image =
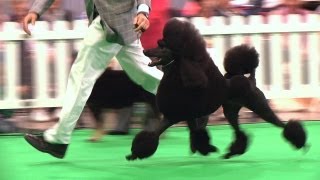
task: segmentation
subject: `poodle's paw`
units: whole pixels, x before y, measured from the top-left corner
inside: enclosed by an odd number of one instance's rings
[[[219,150],[216,146],[208,144],[207,146],[203,146],[198,148],[196,151],[198,151],[201,155],[206,156],[210,154],[211,153],[219,152]]]
[[[190,144],[190,149],[192,154],[196,153],[197,150],[191,141]]]
[[[92,142],[96,142],[101,141],[105,133],[105,131],[103,130],[97,129],[93,134],[88,140],[88,141]]]
[[[216,146],[212,145],[209,145],[208,149],[210,150],[208,151],[212,153],[219,152],[219,150]]]
[[[246,134],[243,132],[241,131],[236,133],[236,139],[231,145],[229,148],[229,152],[223,156],[224,159],[228,159],[232,157],[237,155],[241,155],[245,153],[247,151],[248,145],[248,138]]]
[[[283,135],[287,141],[288,140],[295,148],[300,149],[304,147],[306,147],[306,141],[307,137],[306,132],[300,122],[296,120],[290,120],[285,126],[283,131]]]
[[[132,143],[131,152],[133,154],[126,156],[127,161],[128,160],[143,159],[149,157],[154,154],[157,149],[159,142],[159,135],[156,133],[154,132],[142,131],[136,135]]]
[[[208,133],[206,129],[199,129],[201,130],[192,131],[190,134],[190,148],[192,153],[194,153],[198,151],[201,155],[207,155],[210,153],[214,152],[218,152],[218,148],[217,147],[210,144],[210,138]]]
[[[234,153],[228,152],[230,153],[228,153],[222,156],[224,157],[221,158],[225,159],[229,159],[234,156],[239,155]]]
[[[132,154],[128,155],[127,154],[126,158],[128,161],[132,161],[137,159],[138,157],[136,155]]]
[[[87,140],[87,141],[92,142],[97,142],[101,141],[101,138],[98,138],[92,137],[88,139]]]
[[[217,147],[209,144],[207,147],[203,147],[198,149],[198,151],[201,155],[206,156],[210,154],[210,153],[214,153],[219,151]]]

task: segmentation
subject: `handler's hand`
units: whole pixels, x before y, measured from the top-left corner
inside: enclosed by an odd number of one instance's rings
[[[23,27],[23,30],[29,35],[31,35],[31,33],[28,27],[28,26],[31,22],[32,25],[35,25],[35,23],[38,18],[38,14],[34,12],[29,12],[24,18],[22,23]]]
[[[147,30],[149,28],[150,24],[148,18],[142,13],[138,13],[136,17],[135,16],[134,21],[133,23],[135,27],[134,30],[137,32],[143,32]]]

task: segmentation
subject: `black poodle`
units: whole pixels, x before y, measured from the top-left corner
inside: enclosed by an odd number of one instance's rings
[[[94,117],[96,124],[96,130],[95,135],[89,140],[96,141],[100,139],[104,132],[103,119],[101,118],[101,114],[105,108],[112,109],[119,109],[132,106],[136,102],[144,102],[149,105],[151,110],[145,123],[146,127],[151,128],[157,125],[161,118],[161,114],[158,109],[156,103],[156,99],[155,95],[145,90],[139,85],[133,82],[126,73],[125,71],[119,70],[114,70],[108,67],[101,76],[96,81],[91,94],[87,102],[87,106],[91,111]],[[115,130],[110,133],[119,134],[126,132],[118,132]]]
[[[255,85],[255,81],[254,72],[259,63],[258,54],[255,49],[246,45],[237,46],[229,50],[226,54],[224,64],[227,73],[223,76],[207,52],[205,41],[194,25],[187,21],[174,18],[167,22],[164,28],[162,39],[158,41],[158,48],[150,49],[144,51],[145,55],[152,58],[151,66],[162,66],[164,75],[160,83],[156,97],[159,110],[163,113],[164,117],[157,130],[152,132],[142,131],[136,135],[132,143],[131,154],[126,157],[128,160],[141,159],[151,156],[157,149],[159,142],[159,137],[161,133],[174,124],[181,121],[186,121],[190,131],[190,148],[193,153],[198,152],[203,155],[207,155],[212,152],[216,152],[217,148],[210,144],[210,137],[206,127],[209,115],[222,106],[226,117],[234,130],[235,138],[224,158],[242,154],[246,152],[248,144],[248,138],[244,131],[240,129],[238,119],[238,114],[241,107],[246,107],[254,112],[262,118],[278,127],[284,128],[283,134],[286,139],[299,149],[306,145],[306,135],[301,124],[297,121],[290,121],[286,124],[279,119],[270,108],[264,95]],[[249,77],[243,76],[250,73]]]

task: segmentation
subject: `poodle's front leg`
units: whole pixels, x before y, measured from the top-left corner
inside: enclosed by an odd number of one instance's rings
[[[229,123],[232,127],[234,131],[235,139],[229,147],[229,152],[223,156],[223,158],[228,159],[233,156],[238,155],[244,154],[246,152],[248,145],[248,138],[246,134],[240,129],[239,121],[238,120],[239,112],[242,107],[241,105],[231,102],[233,101],[226,102],[228,103],[223,104],[223,108],[224,114],[227,119]]]
[[[159,135],[157,136],[159,136],[166,130],[174,124],[176,123],[172,121],[171,121],[166,117],[164,116],[163,120],[161,121],[160,121],[159,125],[156,129],[155,133]]]
[[[194,153],[197,151],[203,155],[207,155],[211,152],[217,152],[218,150],[218,148],[217,147],[210,144],[210,137],[208,132],[206,128],[208,122],[209,116],[203,116],[203,117],[187,121],[187,124],[190,131],[190,148],[192,153]]]
[[[135,137],[132,143],[131,150],[131,154],[126,156],[126,159],[129,160],[143,159],[149,157],[155,153],[157,149],[159,142],[159,136],[167,129],[174,124],[165,117],[164,118],[156,129],[155,131],[148,131],[144,130],[138,133]]]

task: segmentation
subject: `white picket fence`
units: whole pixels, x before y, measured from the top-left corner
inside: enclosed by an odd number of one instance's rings
[[[246,19],[243,17],[237,16],[229,17],[229,24],[224,17],[214,17],[207,19],[200,17],[190,19],[196,26],[210,44],[208,51],[212,53],[213,59],[221,71],[224,72],[223,65],[223,56],[227,49],[233,46],[245,43],[249,43],[253,45],[260,54],[260,65],[257,70],[256,74],[258,87],[264,92],[269,99],[278,98],[320,97],[320,15],[315,14],[311,14],[306,17],[306,21],[302,22],[297,14],[288,16],[288,23],[281,23],[281,17],[277,15],[269,16],[271,23],[265,24],[262,16],[251,16]],[[2,30],[0,33],[0,50],[2,44],[2,48],[4,56],[1,61],[3,74],[0,78],[0,83],[3,92],[0,101],[0,109],[14,108],[53,107],[61,106],[65,90],[70,61],[70,50],[68,47],[70,43],[74,44],[76,48],[80,46],[80,42],[87,28],[87,22],[81,20],[73,22],[73,30],[68,30],[68,23],[61,21],[54,22],[52,30],[47,30],[49,26],[47,22],[37,22],[33,30],[33,34],[30,38],[22,32],[20,27],[17,23],[7,22],[2,25]],[[34,95],[33,99],[21,99],[18,90],[21,74],[19,69],[20,63],[20,42],[25,40],[32,41],[34,45],[34,60],[32,65],[33,69]],[[55,90],[56,94],[53,98],[49,94],[49,75],[48,66],[49,42],[53,43],[55,58],[55,79],[58,83],[55,84]],[[286,42],[287,46],[282,46]],[[305,52],[305,56],[301,55]]]
[[[199,18],[190,19],[197,27],[202,35],[211,40],[214,48],[214,60],[221,71],[224,71],[223,66],[223,58],[226,51],[230,47],[244,43],[250,43],[256,48],[260,55],[260,66],[258,67],[256,75],[257,79],[257,85],[266,95],[268,99],[281,98],[318,97],[320,96],[320,19],[320,14],[310,14],[306,16],[306,21],[302,23],[300,15],[289,15],[287,23],[281,23],[281,15],[269,15],[268,24],[265,24],[262,16],[250,16],[246,19],[240,16],[234,16],[229,19],[229,25],[226,25],[226,19],[222,17],[213,17],[209,19]],[[305,57],[302,56],[303,53],[307,53]],[[287,42],[287,47],[282,46]],[[284,63],[285,58],[288,60]]]
[[[2,26],[2,30],[0,33],[0,42],[2,43],[4,55],[3,62],[3,71],[4,71],[1,84],[3,93],[0,102],[0,109],[14,109],[23,108],[46,107],[57,107],[61,106],[65,91],[67,81],[67,77],[70,69],[70,63],[72,56],[72,52],[69,47],[70,43],[74,44],[75,48],[78,49],[81,43],[80,43],[87,29],[88,25],[87,21],[81,20],[73,22],[73,29],[69,30],[70,22],[60,21],[54,22],[52,30],[49,30],[49,23],[42,21],[37,22],[35,26],[31,27],[32,31],[32,35],[31,37],[25,34],[21,29],[21,25],[14,22],[5,22]],[[20,69],[21,54],[20,43],[22,41],[29,41],[32,46],[32,59],[33,97],[29,99],[21,99],[19,90],[21,74]],[[54,76],[56,83],[54,89],[57,94],[53,97],[50,96],[49,83],[49,53],[52,47],[49,47],[49,42],[53,44],[55,73]]]

